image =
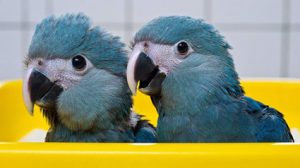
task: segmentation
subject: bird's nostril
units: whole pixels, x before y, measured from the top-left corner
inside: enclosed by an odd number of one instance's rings
[[[144,44],[144,48],[148,48],[149,46],[149,45],[146,41]]]
[[[43,65],[43,61],[42,60],[38,60],[38,65],[41,66]]]

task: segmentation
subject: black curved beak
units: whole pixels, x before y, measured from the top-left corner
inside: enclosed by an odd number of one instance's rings
[[[33,112],[33,104],[37,104],[39,106],[43,108],[51,108],[55,107],[56,101],[58,97],[63,90],[63,88],[50,80],[45,75],[38,71],[33,69],[28,76],[29,77],[22,82],[24,82],[23,87],[23,97],[28,111],[32,114]]]
[[[138,56],[133,56],[129,61],[127,69],[127,78],[129,86],[134,94],[137,86],[137,83],[140,82],[139,86],[139,90],[144,93],[151,96],[155,96],[160,95],[162,84],[166,76],[166,74],[160,71],[158,66],[154,64],[151,58],[144,53],[142,52],[137,55]]]

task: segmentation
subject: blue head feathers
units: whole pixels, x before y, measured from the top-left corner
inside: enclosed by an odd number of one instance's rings
[[[45,19],[39,24],[37,26],[30,46],[28,55],[30,59],[38,57],[51,58],[64,58],[66,59],[71,58],[79,54],[86,56],[97,68],[104,69],[111,71],[112,73],[124,75],[126,68],[127,60],[126,53],[124,49],[124,44],[120,42],[119,37],[112,36],[99,27],[93,27],[88,17],[82,14],[67,14],[56,18],[55,16],[51,16]]]
[[[155,43],[164,44],[174,44],[181,40],[190,41],[194,50],[197,50],[197,52],[202,54],[221,55],[228,54],[227,49],[231,48],[230,46],[212,25],[205,23],[204,20],[198,19],[194,19],[190,17],[186,16],[169,16],[165,17],[161,17],[154,19],[142,27],[135,35],[134,42],[149,40]]]

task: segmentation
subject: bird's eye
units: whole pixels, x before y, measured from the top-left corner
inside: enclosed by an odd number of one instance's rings
[[[72,58],[72,65],[74,69],[79,71],[84,70],[87,64],[87,63],[84,57],[80,55],[78,55]]]
[[[177,46],[177,52],[181,55],[186,55],[188,53],[189,49],[189,45],[186,43],[188,42],[182,41],[178,43]]]

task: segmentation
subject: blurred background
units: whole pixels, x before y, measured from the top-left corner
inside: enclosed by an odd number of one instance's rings
[[[111,0],[107,1],[95,0],[0,0],[0,80],[19,79],[22,75],[22,61],[27,52],[34,31],[35,25],[45,17],[52,14],[59,15],[69,12],[83,12],[92,18],[94,24],[101,26],[110,32],[121,37],[124,42],[128,43],[136,31],[145,23],[158,16],[167,15],[188,15],[197,18],[203,18],[209,23],[213,24],[233,47],[232,54],[234,58],[237,70],[242,78],[247,77],[281,77],[300,78],[300,55],[298,51],[300,50],[300,0],[183,0]]]

